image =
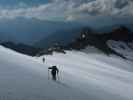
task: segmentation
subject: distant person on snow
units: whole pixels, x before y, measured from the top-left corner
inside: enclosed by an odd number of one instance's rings
[[[45,62],[45,58],[43,56],[42,60],[44,64]]]
[[[54,80],[58,79],[56,77],[59,72],[59,70],[56,66],[52,66],[52,67],[47,68],[51,70],[52,79]]]

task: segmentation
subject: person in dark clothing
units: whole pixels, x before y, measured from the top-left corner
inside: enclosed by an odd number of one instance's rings
[[[45,61],[45,58],[43,56],[42,60],[44,64]]]
[[[59,70],[56,66],[52,66],[52,67],[47,68],[52,70],[51,71],[52,79],[54,80],[58,79],[56,77],[59,72]]]

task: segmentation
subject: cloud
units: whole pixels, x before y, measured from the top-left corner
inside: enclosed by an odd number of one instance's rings
[[[107,16],[117,17],[132,16],[133,14],[133,2],[130,0],[51,0],[50,2],[45,4],[41,4],[37,6],[29,6],[22,2],[19,3],[19,5],[17,5],[17,7],[11,9],[5,8],[0,8],[0,18],[8,18],[10,19],[20,17],[30,18],[34,18],[44,20],[74,20],[83,19],[83,20],[93,16],[102,16],[100,15]]]
[[[63,18],[64,14],[64,11],[67,9],[66,6],[68,2],[53,2],[45,4],[44,4],[37,6],[33,6],[27,7],[28,6],[22,3],[18,5],[21,5],[11,9],[0,8],[0,18],[10,18],[10,19],[18,17],[34,18],[41,19],[41,20],[50,19],[57,17],[61,17],[62,16]],[[25,7],[23,7],[24,5]]]
[[[68,20],[70,19],[74,19],[74,16],[76,18],[75,19],[80,18],[84,18],[85,16],[85,19],[88,14],[88,18],[91,16],[95,17],[96,16],[102,16],[100,15],[107,16],[118,17],[122,17],[133,16],[133,2],[130,0],[97,0],[90,2],[81,4],[81,5],[76,8],[76,9],[74,8],[70,14],[70,16],[68,16]],[[75,16],[76,14],[78,16]],[[76,17],[79,16],[81,17]]]

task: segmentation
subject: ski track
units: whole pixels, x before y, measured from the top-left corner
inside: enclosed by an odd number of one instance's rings
[[[46,64],[42,63],[42,57],[31,57],[17,53],[6,48],[0,46],[0,100],[132,100],[133,96],[132,94],[133,92],[133,69],[132,67],[133,63],[129,61],[124,60],[118,57],[113,56],[113,55],[109,57],[103,54],[92,54],[74,51],[67,51],[67,54],[63,54],[55,53],[52,55],[47,55],[45,56],[46,60]],[[53,65],[57,65],[58,66],[60,70],[59,74],[58,81],[52,81],[51,78],[48,81],[48,67]]]

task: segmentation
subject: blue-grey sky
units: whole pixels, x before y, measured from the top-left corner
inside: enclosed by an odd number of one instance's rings
[[[131,0],[0,0],[0,19],[6,18],[9,19],[20,17],[29,18],[35,18],[41,20],[45,20],[68,21],[76,20],[80,21],[85,20],[91,20],[103,16],[103,17],[105,16],[113,18],[123,18],[132,17],[133,13],[133,1]]]

